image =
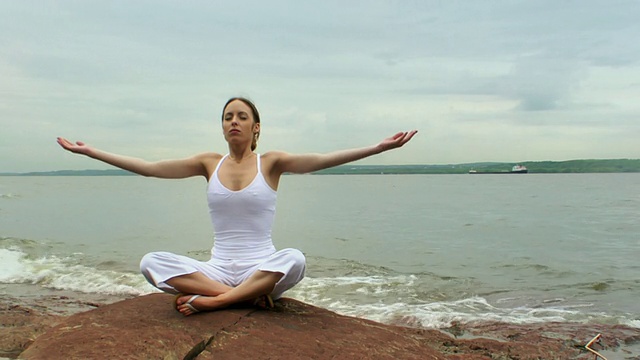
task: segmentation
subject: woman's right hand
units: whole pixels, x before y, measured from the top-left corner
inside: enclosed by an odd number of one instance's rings
[[[83,142],[82,141],[78,141],[74,143],[66,139],[67,138],[58,137],[57,140],[58,144],[63,148],[71,152],[79,154],[88,155],[88,154],[91,149],[91,147],[90,147]]]

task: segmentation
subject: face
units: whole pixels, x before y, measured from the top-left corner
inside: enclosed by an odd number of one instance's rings
[[[230,102],[224,110],[222,122],[223,133],[227,142],[235,141],[247,141],[251,142],[255,133],[259,132],[260,124],[255,122],[253,118],[253,114],[251,108],[241,100],[235,100]]]

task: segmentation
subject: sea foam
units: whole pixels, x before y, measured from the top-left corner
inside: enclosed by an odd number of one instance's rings
[[[530,307],[526,306],[508,307],[492,304],[484,297],[473,295],[455,299],[441,293],[441,299],[425,298],[419,287],[414,286],[415,275],[396,275],[385,276],[357,277],[306,278],[285,295],[344,315],[359,317],[383,323],[421,328],[446,328],[454,323],[499,322],[518,324],[526,324],[548,322],[588,322],[592,320],[625,324],[634,327],[639,327],[637,322],[628,321],[624,318],[598,313],[589,313],[588,306],[558,306]]]
[[[97,293],[113,295],[140,295],[157,291],[152,286],[148,284],[140,274],[120,272],[108,270],[100,270],[82,265],[73,265],[73,258],[62,258],[51,255],[34,259],[29,258],[24,252],[14,248],[0,249],[0,283],[31,284],[53,289],[66,290],[89,293]]]
[[[588,322],[592,320],[599,322],[618,323],[640,328],[638,319],[589,312],[589,305],[557,306],[554,300],[541,307],[508,306],[509,301],[497,301],[493,304],[482,296],[472,295],[453,296],[449,294],[428,292],[419,275],[391,274],[363,276],[308,277],[284,295],[289,297],[345,315],[358,317],[389,324],[422,328],[446,328],[455,323],[467,323],[491,321],[521,324],[548,322]],[[97,269],[92,267],[78,264],[77,254],[66,258],[52,255],[31,258],[18,247],[0,249],[0,283],[34,284],[46,288],[113,295],[140,295],[159,291],[146,282],[140,273]]]

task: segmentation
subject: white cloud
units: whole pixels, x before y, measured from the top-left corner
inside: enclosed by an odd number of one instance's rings
[[[308,2],[280,1],[271,2],[69,1],[56,2],[4,1],[0,6],[0,172],[82,168],[100,168],[104,165],[69,155],[56,148],[55,137],[61,135],[86,141],[108,150],[151,159],[187,156],[200,151],[227,151],[219,126],[220,107],[229,96],[242,95],[255,99],[264,120],[259,150],[278,149],[295,152],[315,152],[371,144],[399,130],[418,128],[420,132],[405,149],[365,160],[369,163],[441,163],[487,161],[562,160],[572,158],[640,157],[637,145],[640,85],[640,44],[635,40],[640,34],[640,4],[634,1],[592,1],[570,2],[538,1],[503,2],[431,1]]]

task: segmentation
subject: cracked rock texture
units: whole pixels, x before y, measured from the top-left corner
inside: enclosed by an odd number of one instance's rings
[[[608,359],[640,359],[630,349],[640,342],[640,329],[605,325],[553,324],[516,325],[491,323],[453,327],[447,331],[418,329],[382,324],[367,320],[344,316],[291,299],[280,299],[273,310],[260,310],[252,308],[240,308],[201,313],[185,318],[172,308],[173,297],[165,294],[152,294],[118,302],[69,316],[54,317],[26,311],[19,307],[5,309],[1,317],[0,330],[7,330],[3,334],[19,334],[5,342],[0,342],[0,356],[13,357],[26,348],[18,357],[26,359],[293,359],[520,359],[593,359],[594,355],[584,351],[584,345],[599,332],[605,334],[599,348],[617,355]],[[7,322],[13,315],[14,325]],[[29,323],[33,331],[29,334]]]

